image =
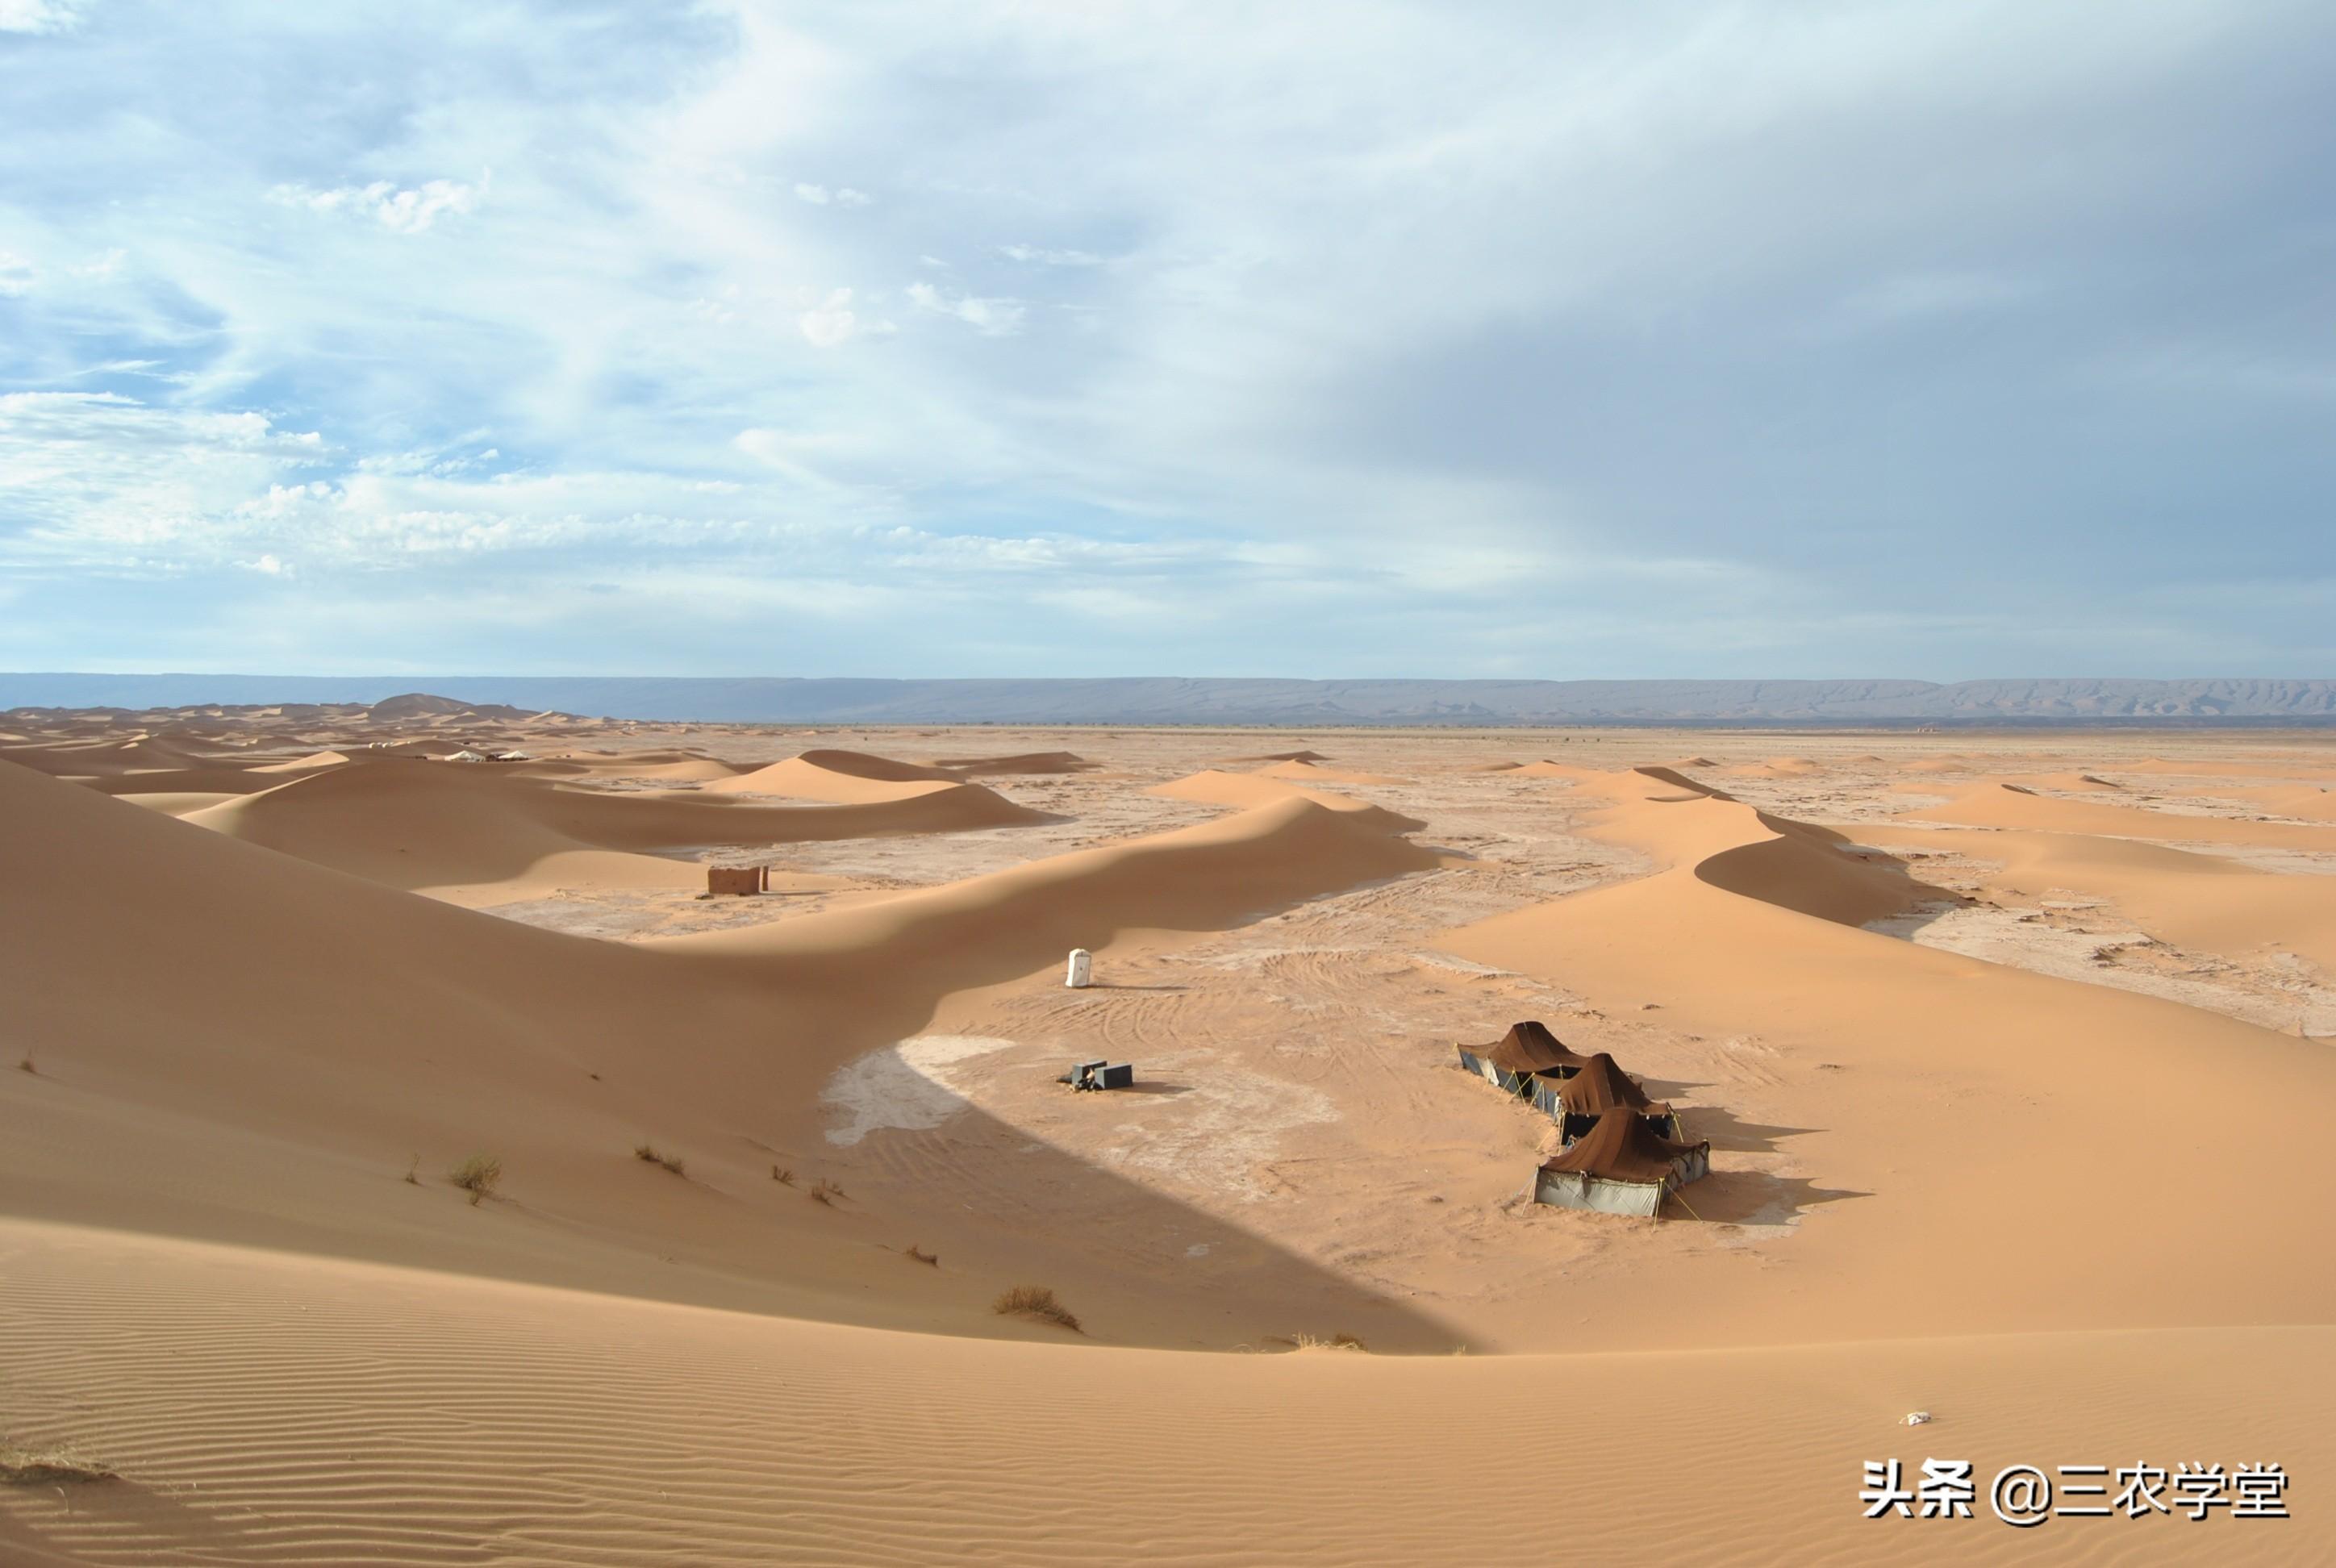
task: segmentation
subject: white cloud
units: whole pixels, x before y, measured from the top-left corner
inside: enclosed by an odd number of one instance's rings
[[[21,297],[31,292],[39,278],[37,271],[31,260],[12,252],[0,251],[0,297]]]
[[[178,410],[106,394],[16,393],[0,395],[0,493],[10,497],[0,511],[0,550],[27,564],[112,570],[158,554],[208,558],[216,553],[209,536],[218,521],[279,484],[283,475],[316,466],[328,456],[317,433],[279,431],[264,414]]]
[[[120,275],[127,258],[127,250],[112,247],[86,262],[75,265],[69,269],[75,277],[92,280],[106,280]]]
[[[45,34],[64,31],[75,25],[89,8],[92,0],[0,0],[0,31],[30,34]]]
[[[921,310],[950,317],[969,325],[987,336],[1005,336],[1020,332],[1027,312],[1020,302],[1000,298],[947,295],[930,284],[920,281],[910,283],[905,290],[910,301]]]
[[[1927,657],[1845,617],[1845,606],[2005,589],[1961,565],[2019,552],[2045,611],[2080,584],[2112,518],[2224,515],[2206,474],[2254,474],[2243,521],[2115,541],[2120,570],[2195,575],[2201,550],[2227,550],[2256,575],[2317,545],[2301,400],[2327,398],[2326,358],[2292,336],[2308,297],[2312,219],[2291,196],[2331,153],[2310,67],[2336,44],[2336,10],[2181,0],[2039,5],[1506,7],[1496,50],[1426,0],[1196,11],[1165,29],[1111,9],[975,0],[904,27],[884,8],[736,0],[645,8],[415,0],[400,8],[144,5],[54,46],[0,48],[0,145],[11,385],[149,387],[158,401],[0,409],[0,570],[219,572],[272,555],[317,599],[341,572],[558,607],[560,581],[733,582],[744,604],[782,553],[822,602],[918,609],[919,636],[838,641],[823,657],[1041,667],[1051,652],[1042,614],[950,624],[948,573],[1055,572],[1066,607],[1136,592],[1165,626],[1270,583],[1284,601],[1345,613],[1223,658],[1334,668],[1449,648],[1455,672],[1581,657],[1694,665],[1767,614],[1823,673]],[[1630,560],[1700,563],[1692,611],[1666,616],[1679,578],[1632,579]],[[383,645],[445,626],[416,605],[380,608]],[[60,25],[81,7],[0,0],[9,26]],[[1176,645],[1078,641],[1123,667]],[[644,664],[684,633],[666,616],[638,626]],[[576,658],[590,634],[518,646],[526,660]],[[1896,326],[1952,339],[1952,355],[1918,358]],[[362,102],[332,90],[349,59],[367,64]],[[2104,664],[2148,653],[2137,632],[2101,643]],[[35,648],[14,607],[0,650]],[[1937,538],[1983,535],[1942,566]]]
[[[998,247],[998,253],[1011,259],[1046,266],[1079,268],[1103,266],[1109,258],[1098,254],[1083,250],[1040,248],[1019,243]]]
[[[799,323],[803,336],[816,347],[832,347],[852,337],[858,330],[858,317],[851,307],[853,291],[849,288],[840,288],[833,291],[822,304],[801,314]]]
[[[486,170],[476,184],[433,179],[415,188],[400,189],[392,181],[375,181],[365,185],[318,190],[293,183],[270,188],[268,199],[281,205],[302,207],[319,213],[348,213],[371,218],[385,228],[400,233],[420,233],[431,229],[443,215],[466,215],[478,209],[492,183],[492,170]]]

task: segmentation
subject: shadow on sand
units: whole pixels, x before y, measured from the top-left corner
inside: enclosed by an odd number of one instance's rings
[[[1706,1223],[1758,1227],[1787,1227],[1812,1208],[1844,1200],[1873,1196],[1865,1192],[1822,1188],[1807,1178],[1786,1177],[1763,1172],[1714,1168],[1704,1179],[1681,1189],[1664,1203],[1664,1220],[1689,1219]]]
[[[1811,1208],[1838,1201],[1873,1195],[1860,1191],[1825,1188],[1807,1179],[1720,1164],[1665,1205],[1663,1217],[1748,1226],[1786,1226]],[[1747,1122],[1724,1107],[1684,1103],[1695,1091],[1710,1086],[1687,1082],[1648,1078],[1642,1084],[1650,1097],[1676,1105],[1691,1140],[1708,1142],[1714,1154],[1776,1153],[1784,1140],[1825,1129]]]

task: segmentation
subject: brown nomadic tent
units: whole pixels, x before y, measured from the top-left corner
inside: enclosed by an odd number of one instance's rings
[[[1679,1187],[1705,1176],[1708,1170],[1708,1142],[1678,1143],[1656,1134],[1635,1107],[1619,1106],[1605,1111],[1584,1136],[1538,1167],[1532,1193],[1536,1203],[1605,1213],[1651,1217],[1658,1213],[1664,1197]]]
[[[1560,1125],[1562,1144],[1570,1145],[1588,1133],[1605,1111],[1616,1108],[1634,1109],[1660,1137],[1677,1140],[1683,1132],[1677,1113],[1666,1103],[1652,1102],[1639,1084],[1621,1070],[1609,1053],[1599,1052],[1587,1058],[1584,1067],[1562,1081],[1537,1079],[1533,1096],[1536,1106]]]
[[[1539,1020],[1515,1023],[1499,1041],[1484,1046],[1458,1046],[1459,1061],[1465,1070],[1483,1076],[1510,1093],[1531,1098],[1536,1075],[1553,1080],[1572,1076],[1589,1061],[1568,1048]]]

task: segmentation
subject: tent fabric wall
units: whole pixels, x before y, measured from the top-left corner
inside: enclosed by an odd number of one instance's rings
[[[1537,1174],[1533,1195],[1535,1203],[1582,1210],[1639,1217],[1656,1217],[1662,1199],[1675,1183],[1616,1182],[1582,1173],[1543,1172]]]
[[[1660,1211],[1663,1197],[1688,1183],[1700,1179],[1708,1173],[1708,1143],[1685,1144],[1663,1139],[1634,1107],[1618,1106],[1604,1112],[1590,1133],[1543,1162],[1530,1190],[1535,1202],[1561,1206],[1654,1217]]]

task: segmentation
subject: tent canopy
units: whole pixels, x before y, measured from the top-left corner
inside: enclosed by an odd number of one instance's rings
[[[1675,1174],[1677,1161],[1709,1150],[1708,1142],[1679,1143],[1664,1138],[1650,1128],[1638,1108],[1618,1106],[1601,1115],[1594,1128],[1570,1146],[1542,1164],[1541,1171],[1582,1174],[1610,1181],[1658,1183]]]
[[[1580,1071],[1559,1086],[1558,1096],[1563,1111],[1572,1115],[1596,1116],[1611,1108],[1630,1108],[1642,1115],[1663,1116],[1671,1114],[1669,1105],[1652,1103],[1639,1085],[1621,1071],[1611,1054],[1601,1051],[1589,1057]]]
[[[1558,1069],[1579,1070],[1590,1060],[1572,1051],[1537,1019],[1514,1024],[1498,1042],[1473,1049],[1473,1054],[1488,1065],[1512,1074],[1523,1075]]]

